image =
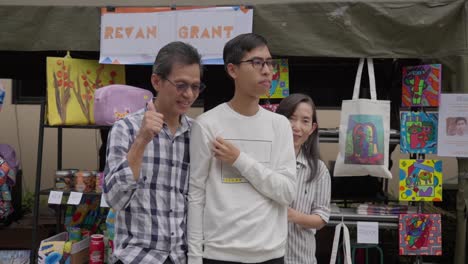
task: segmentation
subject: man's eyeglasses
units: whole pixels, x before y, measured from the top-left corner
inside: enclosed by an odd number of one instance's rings
[[[190,85],[184,82],[179,82],[175,83],[172,81],[166,78],[163,79],[167,81],[170,83],[174,86],[175,86],[178,92],[182,93],[186,92],[189,88],[191,88],[193,93],[201,93],[206,87],[207,86],[203,83],[195,84]]]
[[[257,70],[262,70],[265,65],[267,65],[270,70],[273,70],[277,65],[277,60],[271,59],[264,60],[259,58],[256,58],[247,60],[243,61],[240,61],[239,64],[242,63],[250,63],[254,69],[255,68]]]

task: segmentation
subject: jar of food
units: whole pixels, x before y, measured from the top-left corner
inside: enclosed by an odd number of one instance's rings
[[[98,172],[96,178],[96,192],[98,193],[102,193],[102,190],[104,182],[104,172]]]
[[[54,188],[58,190],[68,191],[72,189],[73,183],[73,178],[71,172],[67,170],[57,170],[55,173],[55,184]]]
[[[69,170],[73,176],[77,171],[78,173],[79,169],[75,169],[71,168],[73,169],[67,169],[65,170]]]
[[[75,190],[79,192],[85,192],[86,187],[85,182],[85,177],[88,178],[92,175],[91,174],[89,171],[79,171],[75,173]]]
[[[88,172],[87,174],[83,174],[83,180],[85,185],[85,189],[84,192],[94,192],[96,188],[96,171],[86,171]]]

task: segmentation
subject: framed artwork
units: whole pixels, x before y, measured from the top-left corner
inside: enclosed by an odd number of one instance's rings
[[[421,106],[428,106],[437,107],[439,104],[439,96],[441,84],[441,64],[431,64],[425,65],[403,67],[402,74],[402,107]]]
[[[401,113],[400,146],[401,153],[410,153],[433,154],[437,154],[438,117],[438,113],[412,112],[405,112],[407,111]]]
[[[402,159],[400,160],[399,187],[399,201],[442,201],[442,160],[424,160]]]
[[[262,99],[267,99],[284,98],[289,95],[289,68],[287,59],[277,59],[275,65],[273,69],[273,77],[270,88],[267,95],[261,96]]]
[[[440,214],[401,214],[399,217],[399,255],[442,255],[441,218]]]

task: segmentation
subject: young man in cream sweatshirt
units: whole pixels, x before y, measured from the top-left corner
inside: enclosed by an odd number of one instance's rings
[[[237,36],[225,44],[223,55],[226,71],[235,82],[235,93],[232,99],[199,116],[192,128],[190,146],[190,169],[188,223],[188,264],[223,264],[246,263],[279,264],[284,263],[285,246],[287,239],[287,208],[295,196],[296,186],[296,164],[291,126],[285,117],[266,110],[258,105],[260,96],[266,94],[270,88],[275,61],[271,57],[266,40],[258,35],[250,33]]]

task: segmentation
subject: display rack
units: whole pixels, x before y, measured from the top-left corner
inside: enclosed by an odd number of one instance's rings
[[[53,126],[46,123],[46,102],[42,100],[40,108],[40,115],[39,130],[38,145],[37,160],[36,175],[34,196],[33,217],[33,221],[30,263],[36,263],[38,246],[38,229],[39,213],[40,195],[49,195],[52,188],[41,190],[42,168],[43,149],[44,141],[44,132],[45,128],[52,128],[57,129],[57,170],[62,169],[62,158],[63,136],[63,129],[102,129],[109,128],[109,126],[93,125],[65,125]],[[62,211],[62,205],[56,205],[57,228],[56,232],[60,232],[60,227]],[[90,196],[102,195],[99,193],[92,192],[88,193],[83,193],[83,196]],[[70,191],[63,191],[63,195],[69,195]]]

